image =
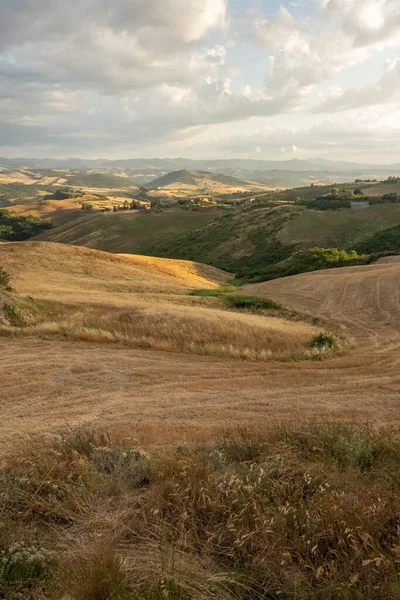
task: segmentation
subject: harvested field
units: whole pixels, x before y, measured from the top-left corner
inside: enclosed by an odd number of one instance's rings
[[[357,347],[343,356],[318,362],[312,361],[266,363],[129,348],[121,344],[99,344],[56,339],[18,338],[0,340],[1,372],[2,451],[11,443],[30,434],[54,431],[63,424],[91,423],[100,428],[122,431],[128,437],[151,443],[179,440],[209,439],[221,425],[330,420],[376,424],[400,424],[399,402],[400,392],[400,338],[399,303],[400,261],[394,258],[370,266],[322,271],[250,286],[242,292],[264,294],[293,308],[342,323],[354,338]],[[76,256],[72,261],[73,252],[87,252],[89,258],[94,251],[62,247],[71,253],[70,273],[55,272],[43,283],[43,263],[36,265],[33,254],[31,280],[17,258],[17,243],[14,257],[7,244],[0,247],[0,260],[16,279],[16,288],[23,292],[51,299],[64,293],[63,298],[72,298],[73,290],[66,291],[66,280],[74,281],[75,291],[80,298],[87,296],[91,302],[105,294],[105,282],[96,271],[94,260],[90,276]],[[114,289],[113,296],[123,303],[128,298],[130,282],[128,275],[138,268],[134,258],[115,257],[109,259],[105,268]],[[202,278],[198,273],[186,275],[184,279],[171,277],[173,291],[194,288],[193,278]],[[161,285],[143,264],[143,287]],[[46,254],[51,270],[58,258],[59,246],[55,245]],[[216,281],[221,282],[221,272],[212,269]],[[198,279],[198,287],[208,287]],[[34,246],[35,252],[41,251],[39,244]],[[98,277],[99,290],[94,289]]]

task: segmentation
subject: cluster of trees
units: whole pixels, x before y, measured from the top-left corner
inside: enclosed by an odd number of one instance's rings
[[[394,226],[377,232],[364,240],[355,247],[358,252],[371,254],[375,253],[396,254],[400,253],[400,225],[396,225]]]
[[[400,196],[394,192],[382,194],[381,196],[375,195],[364,196],[362,189],[356,187],[354,190],[346,189],[341,189],[334,187],[326,194],[313,199],[306,199],[298,198],[297,203],[307,207],[307,208],[319,210],[332,210],[351,207],[351,202],[362,200],[363,201],[367,201],[371,204],[390,203],[395,203],[400,202]],[[400,178],[390,178],[392,183],[396,180],[400,180]]]
[[[346,251],[335,248],[322,248],[316,247],[308,250],[295,252],[288,260],[280,264],[275,264],[259,269],[247,277],[245,281],[256,282],[264,281],[294,275],[305,272],[331,268],[368,264],[378,257],[374,254],[360,254],[355,250]]]
[[[369,198],[369,200],[371,204],[389,203],[396,203],[400,201],[400,197],[395,193],[386,193],[381,196],[377,196]]]
[[[331,210],[343,208],[351,208],[351,202],[349,198],[345,196],[341,196],[335,193],[330,193],[329,195],[317,197],[316,199],[306,200],[302,200],[298,203],[308,208],[318,210]]]
[[[400,183],[400,177],[393,176],[389,176],[387,180],[384,181],[384,183],[391,184],[396,184]]]
[[[45,199],[61,200],[65,199],[78,198],[83,196],[86,194],[81,190],[74,190],[73,188],[66,186],[59,188],[53,193],[45,197]]]
[[[52,223],[32,216],[14,216],[8,210],[0,209],[0,239],[7,241],[24,241],[38,234],[42,231],[53,227]]]
[[[142,208],[142,204],[134,199],[129,202],[126,199],[122,205],[114,205],[112,211],[113,209],[113,212],[117,212],[121,210],[139,210]],[[103,210],[110,210],[112,209],[107,208]]]

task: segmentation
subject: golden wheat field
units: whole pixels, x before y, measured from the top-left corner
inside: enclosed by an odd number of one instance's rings
[[[60,425],[90,423],[151,442],[209,438],[223,425],[323,419],[380,424],[399,422],[398,402],[400,387],[399,291],[400,265],[397,259],[389,259],[374,265],[316,272],[251,286],[243,291],[273,298],[292,308],[334,321],[355,347],[326,360],[281,361],[295,348],[302,347],[319,328],[301,322],[222,310],[219,298],[197,298],[190,295],[190,289],[218,287],[230,276],[216,269],[195,263],[131,256],[119,256],[65,245],[38,243],[1,244],[0,263],[10,272],[15,289],[22,296],[19,328],[3,322],[0,344],[1,370],[2,449],[12,440],[24,439],[28,434],[55,431]]]

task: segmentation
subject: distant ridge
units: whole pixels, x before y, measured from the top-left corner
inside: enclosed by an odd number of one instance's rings
[[[181,157],[173,158],[141,158],[112,160],[104,159],[61,158],[8,158],[0,157],[0,166],[8,168],[69,168],[76,169],[107,168],[130,168],[134,169],[149,168],[162,169],[168,172],[178,170],[198,170],[223,171],[227,169],[261,170],[265,171],[277,169],[295,171],[336,171],[340,170],[351,171],[359,171],[363,172],[373,170],[377,172],[391,172],[400,170],[400,163],[385,165],[369,164],[341,161],[334,161],[318,158],[306,160],[295,159],[287,160],[277,160],[237,159],[194,160]]]
[[[173,171],[154,180],[145,185],[144,187],[151,189],[161,188],[176,184],[177,185],[188,185],[198,187],[204,187],[212,182],[221,184],[226,186],[241,187],[257,187],[257,183],[242,179],[232,176],[209,172],[211,171],[199,171],[183,169],[181,170]]]

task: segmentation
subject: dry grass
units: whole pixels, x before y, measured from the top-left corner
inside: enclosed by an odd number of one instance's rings
[[[52,302],[39,302],[29,298],[25,300],[11,294],[6,300],[0,332],[3,336],[32,335],[45,337],[60,335],[71,339],[96,343],[118,343],[137,348],[264,361],[275,359],[308,358],[325,356],[332,352],[327,349],[309,348],[309,342],[318,330],[305,323],[288,321],[280,318],[244,314],[197,306],[176,306],[170,302],[160,302],[149,305],[139,301],[128,308],[116,308],[108,306],[70,306]]]
[[[21,203],[16,203],[6,208],[13,214],[19,216],[32,216],[44,219],[49,219],[56,223],[67,215],[72,219],[75,216],[79,216],[81,209],[74,199],[58,200],[43,200],[39,200]]]
[[[139,256],[113,255],[81,248],[41,243],[6,244],[0,248],[0,262],[11,275],[13,284],[22,292],[31,291],[40,302],[30,297],[25,299],[14,293],[4,298],[2,334],[48,336],[57,334],[80,341],[119,343],[138,348],[256,360],[282,359],[321,356],[321,351],[306,347],[318,330],[304,323],[257,315],[235,313],[218,308],[200,306],[201,298],[189,297],[188,290],[199,287],[217,288],[217,282],[226,280],[226,274],[211,267],[190,262]]]
[[[266,431],[237,429],[221,432],[213,442],[192,446],[183,444],[161,450],[130,445],[122,439],[86,429],[64,432],[52,440],[38,440],[30,449],[11,457],[0,473],[2,483],[0,544],[6,568],[0,569],[0,593],[8,599],[20,597],[33,600],[163,600],[254,600],[283,598],[301,600],[394,600],[400,596],[399,558],[400,470],[400,435],[398,429],[375,432],[370,429],[329,424],[324,426],[280,427]],[[15,558],[14,543],[30,548]],[[7,567],[14,556],[16,568]]]
[[[37,298],[61,301],[92,302],[129,305],[135,294],[162,293],[168,295],[182,295],[195,288],[215,288],[228,279],[229,275],[220,270],[193,262],[132,255],[117,255],[90,249],[47,242],[20,242],[1,245],[0,253],[0,263],[11,275],[14,286],[19,293],[32,295]]]

